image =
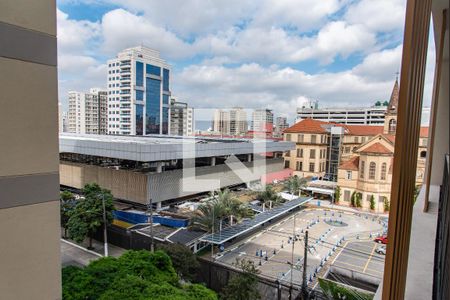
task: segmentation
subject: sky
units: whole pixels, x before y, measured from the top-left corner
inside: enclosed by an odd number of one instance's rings
[[[229,108],[237,105],[246,108],[268,108],[274,110],[275,116],[286,116],[292,124],[296,108],[312,100],[318,100],[321,107],[354,106],[371,106],[377,101],[388,100],[397,74],[400,69],[405,8],[405,0],[167,0],[57,0],[59,97],[63,107],[67,109],[68,90],[87,91],[92,87],[106,88],[107,71],[106,60],[113,57],[124,48],[143,45],[160,51],[162,58],[168,61],[172,68],[171,95],[197,108]],[[434,45],[431,41],[429,49],[424,97],[424,105],[430,104],[433,75]]]

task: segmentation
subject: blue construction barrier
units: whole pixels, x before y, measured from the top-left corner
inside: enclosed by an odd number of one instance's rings
[[[113,217],[118,220],[133,224],[144,223],[148,223],[149,219],[147,215],[141,213],[122,211],[113,211]],[[177,228],[184,227],[188,226],[189,221],[185,219],[177,219],[169,217],[160,216],[156,215],[157,216],[153,216],[153,223],[158,223],[165,226]]]

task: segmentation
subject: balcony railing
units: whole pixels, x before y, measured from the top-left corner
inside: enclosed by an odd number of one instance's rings
[[[449,156],[446,155],[445,160],[443,178],[442,184],[440,190],[438,215],[437,230],[436,234],[434,264],[433,285],[433,295],[432,299],[450,299],[450,278],[448,269],[450,265],[449,255],[448,254],[450,250],[450,241],[449,237],[450,229],[450,216],[449,193]]]

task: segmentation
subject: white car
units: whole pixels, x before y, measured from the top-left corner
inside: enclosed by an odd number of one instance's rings
[[[376,253],[386,255],[386,247],[384,246],[378,246],[375,250]]]

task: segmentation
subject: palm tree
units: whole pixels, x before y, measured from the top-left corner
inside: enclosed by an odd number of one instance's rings
[[[224,213],[224,217],[229,218],[230,225],[233,225],[233,219],[237,219],[238,221],[242,218],[252,216],[253,213],[249,207],[238,200],[229,190],[230,189],[226,189],[222,191],[219,190],[217,194],[217,198],[219,202],[223,205]]]
[[[266,185],[264,190],[258,194],[261,201],[263,201],[264,205],[270,205],[270,203],[273,203],[275,205],[281,204],[283,201],[282,197],[279,196],[275,190],[274,190],[272,185]]]
[[[233,221],[242,219],[242,218],[251,216],[252,212],[246,205],[242,203],[227,189],[222,191],[218,190],[217,195],[213,192],[211,195],[211,200],[199,206],[193,219],[192,220],[192,225],[208,232],[214,232],[218,229],[221,230],[223,221],[228,219],[230,225],[233,225]]]
[[[295,195],[300,195],[301,190],[307,185],[307,180],[304,178],[300,178],[296,175],[289,177],[285,184],[285,188],[288,189],[289,193]]]
[[[194,216],[192,220],[192,226],[201,229],[210,233],[215,232],[219,226],[219,219],[223,216],[224,212],[224,208],[222,204],[216,199],[218,198],[214,198],[208,202],[200,205],[196,211]]]

